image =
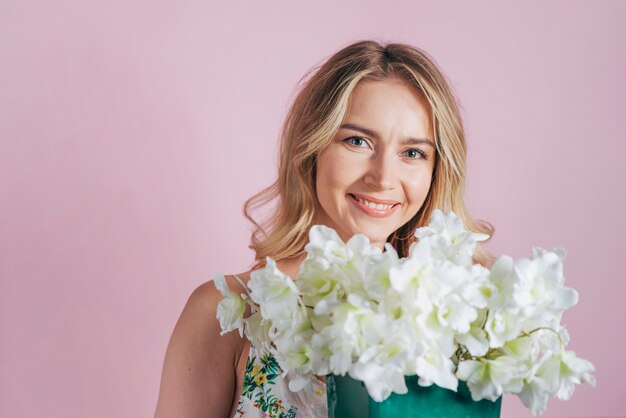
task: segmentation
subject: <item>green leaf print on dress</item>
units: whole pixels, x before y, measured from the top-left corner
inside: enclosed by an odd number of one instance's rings
[[[255,355],[251,356],[247,359],[245,372],[243,381],[242,392],[239,402],[237,411],[241,416],[245,416],[245,412],[242,403],[244,397],[254,401],[254,407],[263,412],[265,417],[272,418],[295,418],[297,410],[295,406],[286,406],[281,399],[277,398],[272,392],[272,387],[275,383],[276,378],[280,376],[282,372],[276,360],[269,352],[265,352],[259,358]]]

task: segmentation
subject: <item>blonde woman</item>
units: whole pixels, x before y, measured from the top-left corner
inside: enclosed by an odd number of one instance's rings
[[[473,221],[465,206],[462,195],[466,169],[466,142],[458,107],[453,94],[440,69],[424,51],[409,45],[396,43],[385,45],[372,41],[361,41],[341,49],[305,79],[284,123],[281,138],[281,154],[278,178],[275,183],[246,202],[244,211],[255,226],[251,247],[257,255],[252,270],[237,275],[245,282],[250,278],[250,271],[263,267],[266,256],[276,259],[278,267],[295,280],[305,255],[304,248],[311,225],[322,224],[334,228],[345,241],[357,233],[363,233],[376,245],[382,248],[386,242],[391,243],[401,256],[406,256],[416,228],[427,223],[434,209],[451,210],[461,216],[469,230],[490,234],[494,231],[489,224]],[[317,377],[302,392],[290,392],[274,359],[259,352],[237,333],[220,334],[220,326],[216,318],[216,306],[222,296],[211,280],[196,289],[190,297],[173,332],[165,358],[156,417],[327,417],[324,376]],[[255,208],[276,202],[276,212],[265,222],[256,222],[252,214]],[[488,267],[492,257],[479,246],[474,260]],[[226,276],[229,288],[243,293],[233,276]]]

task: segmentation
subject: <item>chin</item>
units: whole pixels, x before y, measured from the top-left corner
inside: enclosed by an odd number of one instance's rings
[[[378,229],[374,229],[363,228],[359,232],[365,235],[369,239],[372,244],[378,244],[382,247],[389,237],[393,231],[390,233],[385,232]]]

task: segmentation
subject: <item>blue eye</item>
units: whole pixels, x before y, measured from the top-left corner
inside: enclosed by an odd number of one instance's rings
[[[361,137],[356,136],[352,136],[345,139],[344,138],[344,142],[348,143],[350,145],[355,147],[362,148],[363,146],[367,146],[367,143],[365,139]]]
[[[427,158],[426,154],[422,151],[418,149],[413,148],[405,151],[405,155],[409,158],[411,159],[415,159],[420,158],[427,159]]]

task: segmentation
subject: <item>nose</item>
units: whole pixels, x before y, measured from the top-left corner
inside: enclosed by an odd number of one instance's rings
[[[364,182],[374,190],[379,191],[394,189],[397,181],[395,170],[395,162],[392,155],[387,155],[384,153],[378,153],[370,160],[370,164],[364,178]]]

